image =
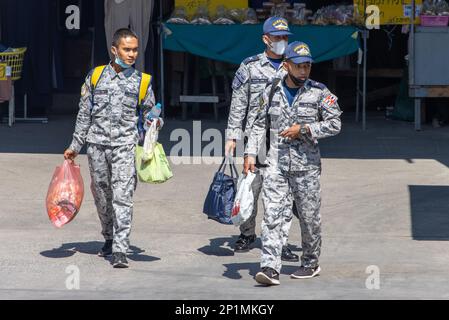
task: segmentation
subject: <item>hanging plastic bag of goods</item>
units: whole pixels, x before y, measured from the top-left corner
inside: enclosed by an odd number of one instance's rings
[[[82,177],[80,173],[80,167],[68,160],[65,160],[62,166],[57,166],[55,170],[49,186],[46,201],[46,207],[49,218],[53,225],[59,228],[73,220],[79,211],[81,206],[84,194],[84,185]]]

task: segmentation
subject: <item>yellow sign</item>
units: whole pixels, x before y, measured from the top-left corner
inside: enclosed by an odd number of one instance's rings
[[[0,63],[0,80],[7,80],[6,72],[7,66],[7,64],[5,63]]]
[[[410,24],[412,12],[412,0],[354,0],[354,5],[355,15],[362,17],[366,17],[369,23],[370,17],[375,18],[376,11],[379,13],[380,25],[395,25]],[[422,4],[422,0],[415,0],[416,11],[415,14],[415,25],[420,23],[419,15]],[[365,8],[369,9],[367,14],[365,12]],[[375,10],[377,5],[378,11]],[[364,6],[366,1],[366,7]],[[371,6],[376,6],[369,8]]]
[[[209,11],[209,15],[214,15],[218,6],[224,6],[228,9],[232,9],[247,8],[248,6],[248,0],[175,0],[175,7],[181,7],[179,6],[185,7],[187,15],[191,18],[196,12],[199,6],[206,6]]]

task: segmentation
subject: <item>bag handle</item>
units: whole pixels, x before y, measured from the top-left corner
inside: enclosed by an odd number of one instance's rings
[[[224,172],[226,167],[225,164],[227,159],[229,159],[229,165],[232,179],[233,177],[234,179],[234,172],[236,176],[237,179],[239,177],[238,172],[234,162],[232,156],[225,156],[218,170],[218,172]]]
[[[231,173],[231,177],[234,178],[233,171],[233,169],[236,176],[237,179],[239,176],[237,169],[235,165],[234,159],[231,154],[229,157],[230,161],[229,166],[230,164]]]

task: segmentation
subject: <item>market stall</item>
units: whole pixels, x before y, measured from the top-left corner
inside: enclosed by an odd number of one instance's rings
[[[261,37],[262,24],[244,25],[206,25],[172,24],[165,24],[167,35],[164,41],[164,49],[169,50],[186,52],[215,60],[239,64],[247,57],[260,53],[264,50],[264,45],[260,39]],[[309,45],[313,53],[315,62],[320,62],[351,54],[357,51],[359,47],[358,36],[358,29],[354,26],[338,26],[332,25],[324,26],[312,25],[298,26],[294,25],[289,28],[293,34],[289,40],[292,41],[303,41]]]
[[[446,62],[449,55],[449,6],[447,2],[439,0],[437,1],[425,1],[422,7],[416,5],[415,1],[413,1],[413,16],[421,16],[421,26],[411,25],[411,30],[409,42],[409,95],[415,99],[415,130],[421,130],[422,99],[427,98],[434,98],[449,97],[449,66]]]
[[[315,62],[320,62],[334,59],[352,54],[358,51],[360,42],[359,28],[354,25],[353,7],[344,5],[325,7],[313,13],[302,4],[292,5],[282,1],[277,1],[266,8],[255,11],[250,8],[242,8],[238,11],[227,11],[219,6],[215,7],[215,14],[208,15],[204,9],[199,8],[195,15],[188,17],[183,8],[177,8],[171,18],[163,24],[163,48],[170,51],[184,52],[214,60],[226,62],[238,65],[246,58],[264,51],[264,45],[261,40],[262,32],[262,23],[267,16],[274,15],[285,16],[290,22],[290,29],[293,34],[290,38],[290,42],[298,40],[305,42],[310,46]],[[164,74],[163,69],[160,74]]]

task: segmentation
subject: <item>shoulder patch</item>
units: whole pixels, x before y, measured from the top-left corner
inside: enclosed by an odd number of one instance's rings
[[[323,84],[319,82],[315,81],[312,80],[311,82],[311,86],[317,88],[324,90],[327,88],[326,85]]]
[[[338,99],[334,94],[329,93],[323,100],[323,105],[328,108],[332,108],[334,106]]]
[[[257,55],[249,57],[244,60],[243,61],[242,63],[246,65],[252,62],[260,60],[261,56],[260,58],[260,55]]]
[[[235,90],[239,89],[240,87],[248,81],[248,75],[240,69],[238,69],[235,75],[232,85],[232,89]]]
[[[83,97],[87,94],[88,90],[88,89],[86,85],[87,84],[83,84],[81,88],[81,96]]]

